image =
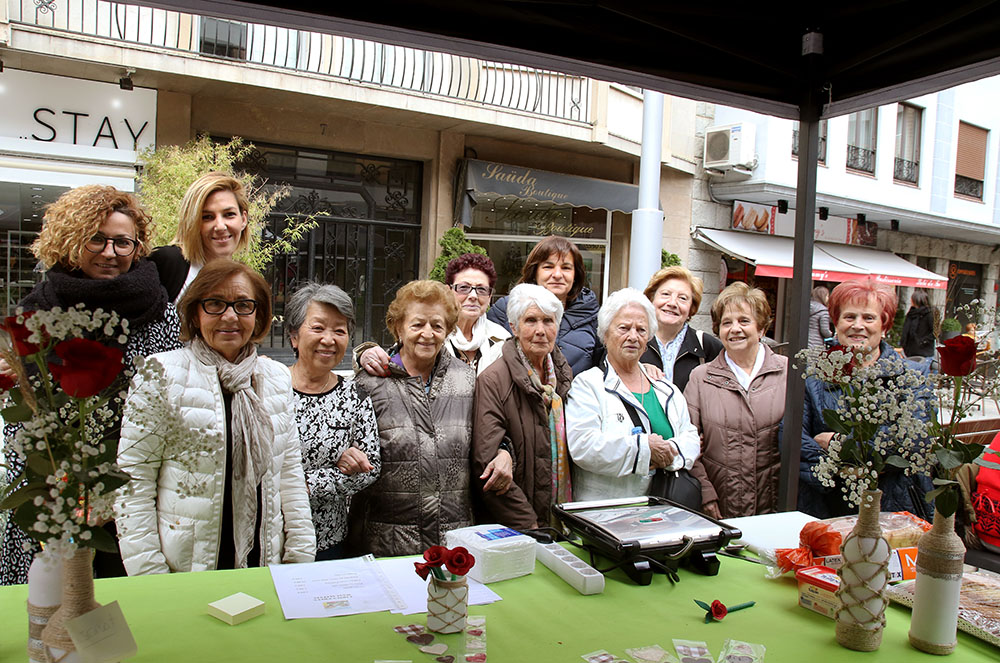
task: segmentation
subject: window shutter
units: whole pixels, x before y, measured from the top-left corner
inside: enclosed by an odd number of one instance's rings
[[[956,168],[956,175],[983,182],[985,178],[985,162],[988,130],[962,122],[959,123]]]

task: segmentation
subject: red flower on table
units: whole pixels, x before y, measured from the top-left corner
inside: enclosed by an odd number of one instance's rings
[[[722,602],[718,600],[714,600],[711,604],[711,608],[710,609],[713,619],[717,620],[721,620],[727,615],[728,611],[726,607]]]
[[[414,562],[415,570],[416,572],[421,578],[426,580],[432,569],[431,565],[421,562]]]
[[[27,328],[23,322],[18,322],[18,316],[8,316],[4,320],[0,327],[10,335],[14,349],[18,356],[23,357],[38,353],[40,349],[39,345],[29,342],[28,339],[32,332]],[[32,311],[23,314],[21,317],[25,321],[35,313]]]
[[[446,566],[451,573],[457,575],[466,575],[475,563],[475,558],[463,547],[456,547],[450,551],[450,555],[446,561]]]
[[[439,567],[449,559],[450,551],[443,546],[436,545],[431,547],[424,551],[423,556],[426,562],[429,567]]]
[[[969,375],[975,369],[977,348],[974,340],[967,336],[961,335],[944,341],[944,345],[937,348],[940,355],[942,372],[950,376],[962,376]]]
[[[55,354],[62,360],[61,364],[49,363],[49,368],[53,376],[59,383],[63,391],[71,397],[84,398],[96,395],[113,383],[123,369],[123,354],[121,350],[107,346],[92,340],[76,338],[61,342],[54,347]]]

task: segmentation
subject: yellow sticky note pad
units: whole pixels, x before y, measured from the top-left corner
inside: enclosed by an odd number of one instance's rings
[[[208,604],[208,614],[213,616],[231,625],[236,625],[263,614],[265,610],[265,602],[241,592]]]
[[[137,653],[137,645],[117,601],[116,601],[84,614],[66,623],[66,628],[82,660],[86,663],[105,663],[131,657]]]

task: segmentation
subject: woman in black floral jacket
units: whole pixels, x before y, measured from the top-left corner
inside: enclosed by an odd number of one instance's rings
[[[298,360],[291,368],[297,424],[302,448],[302,462],[309,493],[317,541],[317,561],[344,556],[341,544],[347,533],[347,513],[350,496],[370,485],[378,478],[381,466],[378,430],[370,397],[353,381],[339,376],[332,371],[342,360],[354,329],[355,318],[352,300],[342,289],[329,284],[306,283],[292,295],[285,309],[286,327]]]

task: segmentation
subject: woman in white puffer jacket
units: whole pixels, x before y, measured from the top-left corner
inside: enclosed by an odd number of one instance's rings
[[[265,335],[271,323],[270,287],[255,271],[229,260],[217,260],[205,266],[189,287],[179,307],[182,316],[184,348],[149,357],[163,367],[163,382],[135,379],[125,404],[118,463],[132,478],[117,498],[115,507],[122,557],[129,575],[201,570],[313,561],[316,541],[303,471],[288,368],[256,353],[255,342]],[[164,398],[179,409],[187,431],[167,438],[153,434],[158,423],[144,415],[153,401]],[[192,434],[208,435],[214,442],[214,453],[197,459],[176,457],[184,452],[186,437]],[[146,458],[173,458],[153,465]],[[200,488],[187,494],[193,484]]]

